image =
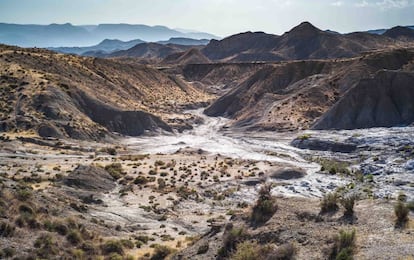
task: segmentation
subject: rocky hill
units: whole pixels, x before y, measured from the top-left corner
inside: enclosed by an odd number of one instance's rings
[[[410,27],[396,26],[386,31],[383,35],[384,35],[391,38],[400,40],[405,41],[413,41],[414,39],[414,29],[408,28]]]
[[[370,120],[366,122],[366,127],[402,124],[407,124],[413,119],[406,115],[401,117],[401,113],[407,114],[413,108],[405,101],[399,98],[403,96],[411,97],[410,77],[404,73],[397,77],[400,81],[392,82],[393,77],[386,80],[375,79],[368,82],[375,87],[380,80],[384,90],[375,92],[374,96],[362,89],[368,84],[364,81],[373,77],[381,70],[413,71],[414,51],[402,49],[367,54],[358,58],[318,61],[299,61],[264,65],[256,72],[221,97],[205,110],[206,114],[212,116],[224,116],[235,119],[233,126],[255,129],[280,130],[306,129],[315,124],[319,118],[332,108],[331,116],[317,124],[319,129],[332,128],[355,128],[364,127],[364,125],[355,120],[344,120],[344,126],[340,122],[342,117],[338,117],[333,121],[334,116],[345,115],[349,112],[351,117],[365,106],[375,110]],[[375,113],[384,113],[382,120],[375,119]],[[367,104],[363,101],[375,100]],[[359,93],[358,97],[351,93]],[[397,92],[402,94],[395,97]],[[342,102],[346,102],[336,109]],[[395,103],[395,106],[388,105]]]
[[[170,55],[175,53],[179,53],[188,50],[193,46],[186,45],[166,44],[166,45],[158,43],[142,43],[138,44],[131,48],[126,50],[117,51],[103,56],[106,57],[122,57],[150,59],[163,59]]]
[[[320,59],[335,58],[354,57],[365,51],[388,48],[394,46],[399,46],[403,43],[385,36],[366,33],[339,34],[320,30],[308,22],[304,22],[280,36],[257,32],[255,33],[249,32],[231,36],[220,41],[212,40],[202,51],[209,59],[217,61],[246,62],[244,61],[274,61],[304,59]]]
[[[2,74],[0,81],[1,87],[0,131],[26,131],[44,136],[99,140],[111,136],[112,132],[133,136],[142,134],[147,131],[156,131],[160,130],[171,131],[171,127],[163,121],[169,119],[171,115],[182,107],[206,100],[209,96],[198,90],[172,75],[168,75],[155,69],[146,66],[101,59],[58,54],[49,51],[38,49],[21,49],[16,47],[0,46],[0,67]]]
[[[200,64],[211,63],[211,62],[207,57],[203,55],[199,49],[193,48],[189,50],[184,52],[176,53],[170,55],[165,58],[161,63],[166,64],[182,65],[191,64]]]

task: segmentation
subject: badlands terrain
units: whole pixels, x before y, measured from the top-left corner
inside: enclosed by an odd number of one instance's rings
[[[366,33],[338,34],[321,30],[308,23],[303,23],[281,36],[250,32],[210,41],[207,45],[170,43],[140,43],[128,49],[109,53],[96,52],[83,56],[59,53],[50,50],[0,45],[0,258],[9,259],[360,259],[413,259],[414,252],[414,48],[411,29],[396,27],[379,36]]]

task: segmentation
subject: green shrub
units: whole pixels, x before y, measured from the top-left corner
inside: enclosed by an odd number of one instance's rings
[[[406,194],[405,194],[401,192],[401,194],[400,192],[397,198],[398,201],[405,202],[407,201],[407,198]]]
[[[41,235],[36,239],[34,243],[34,247],[36,248],[36,255],[41,258],[45,259],[49,259],[58,254],[59,250],[55,241],[53,237],[49,234],[44,234],[42,235]]]
[[[231,258],[233,260],[255,260],[260,259],[260,258],[265,256],[261,251],[261,246],[259,245],[255,242],[246,241],[237,245],[236,251],[234,253]]]
[[[353,259],[353,255],[355,250],[355,248],[356,230],[348,231],[341,230],[339,234],[335,239],[335,241],[330,258],[333,259],[338,260]]]
[[[160,178],[157,179],[158,187],[160,190],[161,190],[165,188],[166,187],[166,183],[164,179]]]
[[[0,237],[12,237],[15,231],[15,227],[11,224],[5,222],[1,222],[0,225]]]
[[[226,229],[224,233],[223,245],[221,249],[219,251],[219,255],[223,257],[227,256],[236,249],[237,244],[245,240],[246,236],[246,232],[244,228],[245,227],[234,227],[230,224],[226,226]]]
[[[157,245],[154,246],[154,252],[150,259],[153,260],[164,260],[166,257],[176,251],[167,246],[157,244]]]
[[[400,226],[404,226],[407,223],[408,219],[409,210],[405,203],[401,201],[398,201],[394,208],[394,212],[396,216],[396,225]]]
[[[77,230],[74,230],[70,231],[68,235],[67,234],[66,238],[72,245],[78,245],[82,240],[81,234]]]
[[[112,253],[116,253],[120,255],[124,255],[124,251],[123,246],[121,242],[117,240],[107,240],[102,246],[101,244],[101,248],[104,254],[107,255],[111,254]]]
[[[304,134],[300,136],[297,138],[303,141],[309,139],[311,136],[311,134]]]
[[[209,244],[206,242],[202,244],[198,247],[197,254],[205,254],[209,249]]]
[[[1,259],[5,259],[12,258],[16,253],[15,249],[10,247],[7,247],[1,250],[0,251],[0,257]]]
[[[119,163],[113,163],[106,166],[105,165],[105,170],[115,179],[117,180],[121,178],[122,176],[126,174],[126,173],[123,172],[122,165]]]
[[[354,207],[355,203],[357,200],[357,196],[355,195],[350,195],[343,197],[340,201],[341,205],[345,208],[344,215],[345,216],[349,217],[353,216],[354,212]]]
[[[333,175],[336,174],[341,174],[350,175],[351,172],[350,172],[348,168],[351,165],[347,162],[339,161],[335,160],[325,159],[320,159],[316,161],[321,165],[321,171],[324,172],[328,172],[328,173]]]
[[[259,192],[259,196],[257,201],[255,205],[252,210],[251,219],[252,223],[255,224],[260,224],[264,223],[268,220],[273,216],[277,209],[277,206],[275,200],[271,195],[271,185],[265,185],[263,186],[262,186]]]
[[[134,183],[134,184],[139,185],[143,185],[147,183],[148,181],[149,180],[145,177],[143,176],[139,176],[135,178]]]
[[[131,240],[124,239],[121,239],[120,241],[123,246],[124,247],[128,249],[132,249],[136,246],[135,245]]]
[[[414,211],[414,201],[409,201],[406,205],[407,207],[410,211]]]
[[[324,195],[321,201],[321,213],[324,213],[333,212],[337,210],[338,210],[338,204],[337,206],[338,198],[338,197],[336,193],[329,193],[325,195]]]
[[[17,199],[21,201],[26,201],[32,197],[32,193],[33,194],[31,189],[28,188],[30,187],[22,187],[17,189],[16,194]]]

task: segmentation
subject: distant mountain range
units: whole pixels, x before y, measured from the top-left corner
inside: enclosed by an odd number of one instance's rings
[[[184,38],[201,39],[219,39],[219,37],[208,33],[200,32],[183,32],[163,26],[131,25],[132,24],[106,24],[92,25],[76,26],[69,23],[63,24],[37,25],[29,25],[0,23],[0,43],[11,45],[15,45],[23,47],[51,47],[74,46],[80,47],[83,46],[92,46],[106,39],[117,39],[121,41],[130,41],[138,39],[147,42],[165,41],[171,38],[176,38],[180,37]]]
[[[175,61],[181,64],[192,62],[200,63],[213,62],[256,62],[319,59],[347,58],[357,56],[364,52],[393,48],[400,48],[414,45],[414,30],[407,27],[398,26],[388,30],[382,35],[360,32],[345,34],[336,33],[331,31],[322,31],[308,22],[304,22],[280,36],[261,32],[246,32],[230,36],[220,40],[212,39],[206,46],[200,45],[196,46],[190,44],[206,43],[189,39],[174,39],[160,43],[141,43],[129,49],[107,53],[100,51],[86,53],[82,55],[101,57],[112,57],[150,59],[154,61],[163,62],[170,64]],[[199,51],[186,52],[195,46]],[[184,45],[185,41],[190,45]]]
[[[127,50],[139,44],[146,43],[145,41],[139,39],[128,41],[114,40],[106,39],[96,45],[84,47],[51,47],[47,49],[63,53],[74,54],[89,56],[104,56],[111,53],[120,51]],[[166,41],[161,41],[155,42],[160,45],[166,45],[170,44],[188,46],[200,46],[207,45],[211,40],[204,39],[198,40],[189,38],[177,37],[175,38],[171,38]]]
[[[366,32],[374,34],[383,34],[388,30],[390,29],[373,29],[375,30],[370,30],[366,31]],[[409,28],[414,30],[414,25],[412,26],[403,26]]]

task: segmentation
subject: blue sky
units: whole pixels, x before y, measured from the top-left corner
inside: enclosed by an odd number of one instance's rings
[[[109,23],[123,23],[157,25],[165,25],[172,28],[185,28],[208,32],[223,36],[245,31],[264,31],[270,33],[280,34],[303,21],[309,21],[322,29],[329,29],[344,32],[391,27],[397,25],[414,25],[414,0],[273,0],[0,0],[0,22],[41,24],[58,23],[88,24]]]

